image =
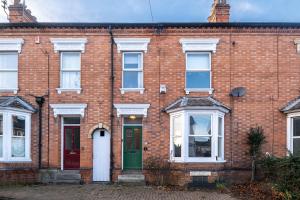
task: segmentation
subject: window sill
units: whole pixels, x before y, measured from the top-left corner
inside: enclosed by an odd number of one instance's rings
[[[214,90],[213,88],[206,88],[200,89],[190,88],[186,88],[185,91],[187,95],[191,93],[192,92],[209,92],[207,93],[212,94]]]
[[[121,94],[124,94],[128,92],[139,92],[140,94],[144,94],[144,92],[145,88],[120,88]]]
[[[80,88],[76,89],[72,89],[60,88],[55,89],[57,90],[58,94],[61,94],[63,92],[76,92],[77,94],[81,94],[82,89]]]
[[[30,163],[33,161],[30,159],[22,159],[16,160],[18,159],[14,160],[13,159],[9,160],[1,160],[0,158],[0,163],[7,163],[5,164],[14,163]]]
[[[0,92],[11,92],[15,94],[17,94],[19,89],[17,88],[13,88],[9,89],[0,89]]]
[[[215,161],[207,159],[208,160],[197,160],[199,161],[195,160],[183,160],[175,159],[171,159],[170,162],[176,163],[180,163],[195,164],[208,164],[213,163],[218,164],[222,164],[228,162],[225,160],[215,160]]]

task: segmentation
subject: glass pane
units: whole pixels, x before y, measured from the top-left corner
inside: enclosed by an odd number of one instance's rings
[[[210,88],[210,71],[207,71],[203,72],[186,72],[186,87],[189,88],[194,88],[198,89],[205,88],[205,89]]]
[[[12,157],[25,157],[25,137],[13,137],[12,140]]]
[[[294,118],[293,121],[293,125],[294,129],[293,134],[295,136],[300,136],[300,118],[298,117],[299,118]]]
[[[174,130],[173,135],[175,137],[182,137],[182,126],[183,128],[182,121],[182,117],[175,117],[173,120],[173,132]]]
[[[211,135],[211,115],[191,115],[190,118],[190,135]]]
[[[75,149],[79,150],[80,148],[80,128],[75,128],[74,131],[74,141]]]
[[[3,157],[3,136],[0,136],[0,157]]]
[[[204,137],[194,136],[190,136],[189,139],[189,157],[211,157],[211,137]]]
[[[296,138],[298,139],[294,139],[293,144],[293,154],[296,156],[300,156],[300,138]]]
[[[222,157],[223,144],[223,140],[222,137],[218,137],[218,157]]]
[[[140,150],[141,148],[141,129],[139,128],[134,128],[135,140],[135,148],[136,150]]]
[[[223,134],[223,121],[221,117],[219,117],[218,120],[218,136],[221,136],[222,138]]]
[[[124,78],[123,82],[124,80],[123,87],[126,88],[142,88],[142,72],[132,72],[124,71]]]
[[[126,129],[125,132],[125,138],[126,136],[125,141],[126,143],[125,144],[126,150],[130,150],[132,149],[133,139],[133,133],[132,129]]]
[[[133,54],[124,54],[124,69],[136,69],[140,68],[141,58],[141,54],[135,54],[131,53]]]
[[[73,149],[72,146],[72,139],[73,141],[72,134],[72,129],[68,128],[66,128],[65,131],[65,150],[67,150],[71,151]]]
[[[174,153],[173,156],[176,157],[181,157],[182,140],[182,137],[174,137],[173,140],[173,149]]]
[[[188,54],[187,57],[187,69],[192,70],[200,70],[204,69],[205,70],[209,70],[210,68],[210,63],[209,58],[210,60],[209,54]]]
[[[0,136],[3,135],[3,115],[0,114]]]
[[[80,88],[80,72],[62,72],[62,88],[71,89],[76,89]]]
[[[18,54],[16,53],[10,53],[8,54],[0,54],[0,70],[3,69],[13,70],[17,70],[18,68]]]
[[[13,136],[17,136],[24,137],[25,135],[25,117],[19,116],[14,116],[12,117],[13,121]]]
[[[76,52],[69,52],[67,53],[65,52],[61,54],[62,56],[62,69],[66,70],[75,69],[80,70],[80,53]]]
[[[78,117],[66,117],[68,118],[64,118],[64,124],[73,124],[77,125],[80,124],[80,118]]]
[[[17,85],[18,73],[19,72],[0,72],[0,88],[5,89],[14,89],[18,87]]]
[[[140,117],[133,116],[131,117],[125,117],[124,120],[124,124],[142,124],[142,118]]]

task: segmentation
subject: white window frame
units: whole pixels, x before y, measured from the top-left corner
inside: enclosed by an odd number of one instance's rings
[[[222,163],[226,162],[224,159],[224,120],[225,114],[219,111],[203,110],[183,110],[185,111],[175,112],[170,114],[170,159],[172,162],[185,163]],[[211,138],[212,143],[211,148],[211,157],[189,157],[189,145],[190,127],[190,123],[189,119],[191,115],[211,115],[212,119],[211,124],[212,128],[211,129],[212,133]],[[173,118],[181,115],[183,122],[183,140],[181,152],[181,157],[173,157],[173,151],[174,153],[173,144]],[[222,156],[218,158],[218,118],[220,117],[223,119],[222,140],[223,145],[222,146]]]
[[[143,61],[144,53],[142,52],[138,52],[140,51],[135,52],[131,51],[133,52],[123,52],[122,55],[122,88],[120,89],[122,94],[124,94],[126,92],[140,92],[140,94],[143,94],[145,89],[144,88],[144,59]],[[124,85],[124,73],[127,72],[136,72],[141,73],[141,77],[142,87],[138,88],[125,88]],[[125,69],[125,55],[127,54],[140,54],[140,67],[137,69]]]
[[[287,148],[289,152],[288,151],[287,154],[288,156],[290,151],[292,154],[293,152],[293,140],[296,139],[300,139],[300,136],[294,136],[293,131],[294,130],[293,127],[293,119],[297,117],[300,117],[300,113],[292,113],[287,115]]]
[[[31,157],[31,115],[30,113],[15,111],[6,110],[8,111],[0,111],[0,114],[3,115],[3,157],[0,158],[0,162],[5,163],[24,162],[32,162]],[[25,157],[12,157],[11,152],[12,146],[13,126],[12,116],[20,116],[25,118]]]
[[[0,88],[0,92],[14,92],[12,93],[17,94],[18,90],[19,90],[18,87],[18,80],[19,74],[18,76],[19,66],[19,53],[16,51],[1,51],[0,53],[1,55],[5,55],[16,54],[17,56],[17,66],[16,70],[8,69],[0,69],[0,73],[3,72],[15,72],[17,74],[17,78],[16,82],[17,88]]]
[[[81,72],[82,56],[80,51],[61,51],[60,54],[60,88],[57,88],[58,93],[61,94],[63,92],[78,92],[76,93],[80,94],[82,89],[81,86]],[[63,79],[63,72],[79,72],[80,74],[80,87],[78,88],[66,88],[62,87]],[[70,53],[78,53],[80,58],[80,65],[79,69],[63,69],[63,55]]]
[[[186,94],[189,94],[191,92],[209,92],[211,95],[213,91],[212,86],[212,57],[211,52],[186,52],[185,55],[186,62],[184,63],[186,64],[185,71],[185,88]],[[210,74],[210,79],[209,88],[188,88],[187,85],[187,73],[189,72],[209,72]],[[188,69],[188,55],[209,55],[209,69]]]

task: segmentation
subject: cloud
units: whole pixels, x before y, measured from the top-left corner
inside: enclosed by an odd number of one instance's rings
[[[235,6],[238,11],[241,12],[257,13],[261,13],[262,11],[263,10],[252,2],[251,4],[249,1],[239,1]]]

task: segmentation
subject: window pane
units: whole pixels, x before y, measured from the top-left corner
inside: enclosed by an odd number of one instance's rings
[[[64,118],[64,124],[73,124],[77,125],[80,124],[80,118],[78,117],[67,117],[69,118]]]
[[[209,58],[210,60],[209,54],[188,54],[187,57],[187,69],[192,70],[200,70],[204,69],[209,70],[210,68],[210,63]]]
[[[16,72],[0,72],[0,88],[5,89],[13,89],[17,88],[17,81],[18,73]]]
[[[25,118],[20,116],[14,116],[12,117],[13,123],[13,127],[12,144],[12,157],[25,157]]]
[[[218,117],[218,136],[221,136],[222,138],[223,134],[223,121],[221,117]]]
[[[72,144],[73,138],[71,137],[73,137],[72,133],[72,129],[70,128],[66,128],[65,131],[65,150],[71,151],[72,149],[73,151]]]
[[[75,128],[74,131],[74,141],[75,149],[78,150],[80,149],[80,128]]]
[[[293,121],[293,125],[294,129],[293,134],[295,136],[300,136],[300,118],[298,117],[299,118],[294,118]]]
[[[190,118],[190,135],[211,135],[211,116],[209,115],[191,115]]]
[[[137,69],[141,67],[140,65],[141,61],[141,54],[124,54],[124,69]]]
[[[80,72],[63,72],[62,75],[62,88],[71,89],[76,89],[80,88]]]
[[[0,70],[3,69],[13,70],[17,70],[18,66],[18,54],[16,53],[11,53],[9,54],[0,54]]]
[[[62,55],[62,68],[63,70],[74,69],[80,70],[80,53],[76,52],[67,52],[69,53],[64,53],[60,54]]]
[[[142,124],[142,118],[140,117],[131,118],[129,117],[125,117],[124,120],[124,124]]]
[[[294,139],[293,144],[293,154],[296,156],[300,156],[300,138],[296,138],[298,139]]]
[[[208,71],[204,72],[186,72],[186,87],[189,88],[210,88],[210,72]]]
[[[3,157],[3,115],[0,115],[0,157]]]
[[[173,152],[174,150],[173,155],[175,157],[181,157],[181,153],[182,143],[182,125],[182,118],[180,117],[175,117],[173,120]]]
[[[124,71],[124,78],[123,82],[124,80],[123,87],[126,88],[142,88],[142,72],[132,72]]]
[[[222,137],[218,137],[218,156],[219,158],[222,157],[223,142],[223,138]]]
[[[135,150],[140,150],[141,148],[141,128],[134,128],[135,142]]]
[[[194,136],[190,136],[189,139],[189,157],[211,157],[211,137],[204,137]]]

